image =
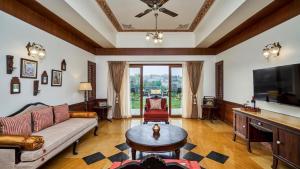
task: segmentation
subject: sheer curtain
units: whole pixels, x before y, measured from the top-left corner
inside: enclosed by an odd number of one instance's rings
[[[182,64],[183,74],[183,90],[182,105],[183,109],[182,116],[184,118],[192,118],[192,113],[193,101],[192,97],[193,95],[190,84],[188,70],[188,66],[187,62],[186,62]],[[202,118],[202,109],[201,107],[203,95],[203,71],[201,71],[200,81],[199,83],[198,90],[196,94],[198,111],[198,118]]]
[[[130,93],[129,86],[129,65],[127,62],[125,65],[122,81],[120,92],[120,97],[119,101],[120,107],[121,118],[130,118],[131,116],[130,111],[130,107],[129,103],[130,99],[130,96],[129,91]],[[114,104],[116,100],[116,92],[113,86],[113,83],[111,77],[111,73],[109,69],[108,76],[108,82],[107,99],[108,105],[114,105]],[[111,119],[114,117],[113,114],[114,111],[115,113],[115,106],[111,106],[113,107],[108,111],[108,118]]]
[[[130,108],[130,87],[129,70],[129,65],[127,62],[125,66],[124,73],[122,83],[120,95],[121,100],[120,105],[121,103],[121,114],[122,118],[129,118],[131,117]]]

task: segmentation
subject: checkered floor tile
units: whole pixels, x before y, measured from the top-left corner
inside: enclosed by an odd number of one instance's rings
[[[223,164],[228,160],[229,156],[213,151],[206,155],[201,155],[196,153],[192,151],[197,145],[195,145],[191,143],[187,143],[186,145],[182,147],[181,152],[181,158],[183,159],[195,161],[199,162],[205,158],[208,158],[217,162]],[[129,150],[130,153],[130,151],[130,147],[125,143],[121,143],[121,144],[115,146],[115,148],[121,151],[109,157],[105,157],[101,152],[98,152],[94,154],[92,154],[83,158],[84,161],[89,165],[107,158],[108,159],[112,162],[121,162],[132,158],[130,154],[126,154],[125,151]],[[174,159],[175,157],[175,153],[173,152],[165,152],[163,153],[154,153],[164,159]],[[140,159],[148,155],[149,155],[149,153],[145,153],[137,152],[136,156],[139,160]]]

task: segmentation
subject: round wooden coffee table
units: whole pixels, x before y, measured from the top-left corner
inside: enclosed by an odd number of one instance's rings
[[[163,152],[174,151],[176,155],[176,158],[179,159],[180,155],[180,148],[184,146],[187,142],[187,136],[188,136],[187,132],[183,129],[177,126],[161,124],[160,127],[160,134],[159,136],[155,136],[153,135],[153,131],[152,129],[153,125],[148,124],[146,125],[141,125],[128,129],[125,135],[126,139],[126,143],[131,147],[132,151],[132,159],[135,160],[136,158],[136,151],[147,152]]]

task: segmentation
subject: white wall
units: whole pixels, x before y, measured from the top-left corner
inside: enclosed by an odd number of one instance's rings
[[[203,60],[204,62],[203,73],[204,73],[203,86],[203,95],[215,96],[215,71],[214,66],[215,60],[215,56],[96,56],[97,70],[97,98],[107,98],[107,89],[108,61],[124,61],[140,63],[181,63],[185,61],[198,61]]]
[[[300,54],[299,50],[300,44],[300,16],[298,16],[267,31],[244,42],[220,54],[216,57],[217,61],[224,60],[224,98],[225,100],[243,104],[253,96],[253,70],[256,69],[285,65],[291,64],[300,63]],[[277,103],[260,102],[257,103],[261,108],[281,113],[283,113],[295,116],[300,117],[300,108],[291,106],[277,104]],[[266,44],[272,43],[279,41],[282,46],[280,56],[270,59],[269,61],[264,58],[262,54],[262,50]]]
[[[195,46],[195,34],[192,32],[164,32],[163,35],[164,35],[162,43],[154,44],[152,39],[151,38],[148,42],[145,38],[146,36],[146,32],[121,32],[117,33],[117,43],[116,47],[119,48],[194,48]]]
[[[0,87],[0,116],[6,116],[18,110],[23,106],[29,103],[40,101],[52,105],[66,103],[66,102],[70,104],[83,101],[83,95],[78,90],[79,82],[87,80],[87,61],[90,60],[95,61],[95,56],[54,36],[9,15],[0,11],[0,19],[1,23],[0,30],[0,76],[1,80]],[[26,45],[29,41],[39,43],[43,45],[47,52],[46,58],[38,63],[38,80],[40,80],[41,73],[45,70],[47,71],[49,79],[48,85],[40,85],[41,93],[37,96],[33,96],[33,79],[28,79],[20,78],[21,82],[21,93],[12,95],[10,93],[10,79],[15,76],[20,77],[20,58],[31,58],[27,56]],[[51,87],[51,69],[60,69],[60,64],[63,59],[65,59],[67,63],[67,71],[63,72],[63,82],[62,87]],[[15,57],[14,61],[17,68],[11,75],[6,74],[6,55],[12,55]]]

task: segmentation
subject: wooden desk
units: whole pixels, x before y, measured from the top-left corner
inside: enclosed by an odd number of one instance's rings
[[[261,112],[254,112],[246,111],[242,109],[238,108],[233,108],[234,115],[233,126],[233,139],[235,142],[236,136],[238,136],[246,140],[247,142],[248,151],[251,152],[251,142],[269,142],[272,144],[273,158],[273,163],[272,168],[275,169],[277,168],[278,160],[283,161],[291,167],[296,169],[300,169],[300,118],[294,117],[273,112],[264,110],[261,110]]]

